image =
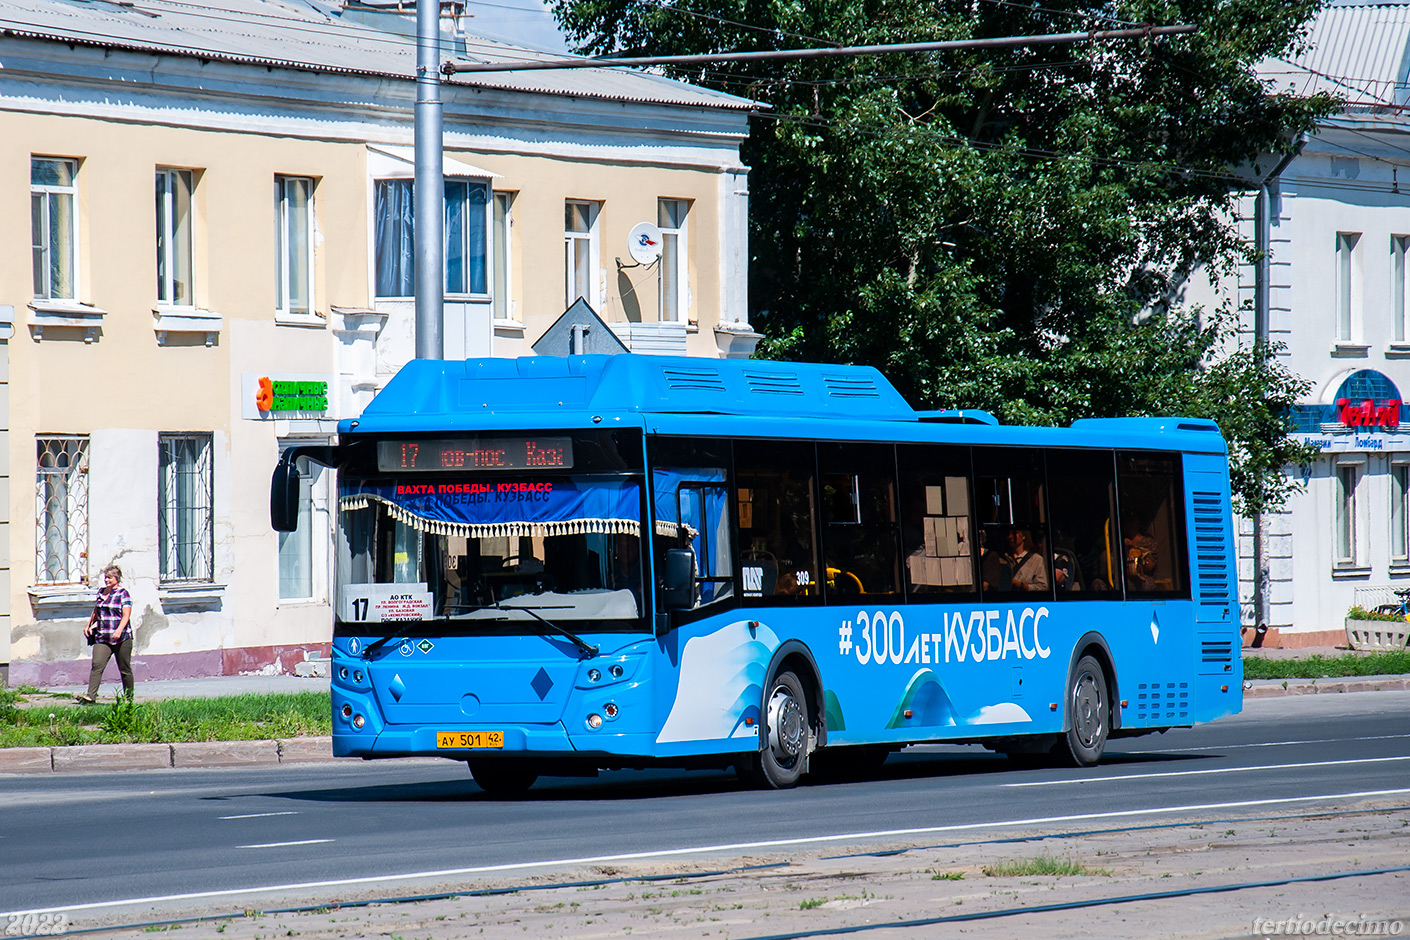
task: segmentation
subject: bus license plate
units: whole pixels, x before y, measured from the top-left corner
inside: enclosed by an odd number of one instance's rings
[[[436,739],[436,745],[438,749],[502,748],[504,741],[502,731],[479,731],[475,732],[437,732]]]

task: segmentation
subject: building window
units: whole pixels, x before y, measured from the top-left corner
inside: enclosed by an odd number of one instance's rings
[[[194,182],[192,170],[157,168],[155,178],[157,252],[157,295],[159,303],[176,306],[194,306],[193,279],[194,255],[192,199]]]
[[[595,298],[592,290],[593,272],[598,268],[598,218],[601,204],[594,202],[567,200],[565,204],[566,303],[569,307],[580,297],[595,307]]]
[[[688,318],[689,296],[688,285],[687,218],[690,202],[676,199],[658,199],[658,226],[662,235],[662,251],[660,273],[660,320],[672,322],[685,322]]]
[[[308,317],[313,311],[314,252],[312,195],[314,182],[311,178],[276,176],[274,182],[276,309],[279,315]]]
[[[1391,496],[1390,517],[1391,521],[1390,556],[1392,563],[1403,565],[1410,564],[1410,515],[1407,511],[1407,501],[1410,501],[1410,464],[1400,463],[1392,463],[1391,468]]]
[[[291,532],[280,532],[278,539],[279,578],[279,599],[284,600],[311,600],[314,594],[313,573],[313,506],[311,481],[307,475],[301,472],[299,478],[297,528]]]
[[[1358,294],[1356,249],[1360,239],[1360,233],[1338,232],[1336,238],[1336,341],[1350,343],[1355,341],[1358,322]]]
[[[1410,236],[1394,234],[1391,238],[1391,287],[1392,337],[1393,342],[1402,343],[1407,341],[1406,310],[1406,250],[1410,243]]]
[[[76,229],[76,161],[65,159],[31,158],[31,212],[33,289],[35,299],[72,300],[77,298]]]
[[[488,250],[490,189],[487,182],[448,178],[445,182],[445,257],[446,277],[445,292],[449,295],[488,295]]]
[[[163,581],[210,581],[213,577],[213,507],[212,436],[208,434],[160,434],[159,439],[159,491],[158,495],[160,559],[160,576]]]
[[[1356,492],[1360,476],[1360,467],[1353,464],[1337,464],[1336,469],[1335,548],[1335,561],[1338,566],[1355,566],[1357,562],[1357,529]]]
[[[489,185],[482,181],[447,178],[445,182],[445,211],[444,240],[445,294],[458,296],[488,294],[487,246],[489,227]],[[374,191],[375,294],[383,298],[414,297],[414,181],[409,179],[375,180]]]
[[[493,317],[497,320],[513,320],[514,307],[512,302],[511,283],[512,260],[511,262],[513,217],[512,210],[514,193],[496,192],[494,198],[492,227],[493,237]]]
[[[88,496],[88,438],[84,436],[42,436],[36,438],[37,453],[36,502],[36,584],[87,582]]]

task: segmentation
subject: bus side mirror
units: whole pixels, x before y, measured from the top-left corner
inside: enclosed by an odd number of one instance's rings
[[[693,552],[685,549],[670,549],[666,553],[661,584],[661,596],[666,609],[689,609],[694,606],[695,584],[695,561]]]
[[[297,528],[300,488],[300,479],[298,471],[293,462],[281,460],[277,465],[272,475],[270,497],[270,516],[272,529],[281,532],[292,532]]]

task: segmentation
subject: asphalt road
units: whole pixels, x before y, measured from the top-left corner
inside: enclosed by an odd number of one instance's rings
[[[1095,769],[1020,769],[976,747],[924,746],[895,755],[873,779],[771,792],[745,790],[728,773],[622,772],[591,779],[542,779],[524,800],[493,800],[478,790],[461,764],[435,760],[118,774],[0,777],[0,912],[68,910],[72,919],[244,908],[404,893],[489,878],[526,878],[617,857],[673,859],[728,858],[832,845],[840,850],[956,837],[966,827],[1005,826],[1017,835],[1032,831],[1329,809],[1369,792],[1410,805],[1410,691],[1251,700],[1242,715],[1198,728],[1111,742],[1104,762]]]

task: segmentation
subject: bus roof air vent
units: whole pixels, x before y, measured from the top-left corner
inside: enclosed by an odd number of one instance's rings
[[[759,371],[744,371],[744,375],[749,391],[753,393],[790,395],[803,396],[804,392],[801,382],[797,373],[767,373]]]
[[[872,376],[868,375],[844,375],[823,373],[822,378],[828,396],[836,398],[880,398],[880,393]]]
[[[708,366],[701,367],[677,365],[663,366],[662,373],[668,388],[673,391],[690,390],[694,391],[725,392],[726,386],[718,370]]]

